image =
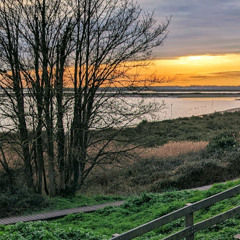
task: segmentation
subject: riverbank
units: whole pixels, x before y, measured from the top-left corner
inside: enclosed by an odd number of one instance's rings
[[[236,112],[240,111],[240,108],[231,108],[233,109],[223,110],[225,111],[221,111],[218,113],[231,112]]]
[[[240,111],[233,110],[220,113],[216,113],[208,115],[157,122],[148,122],[144,121],[134,128],[127,129],[121,134],[121,139],[128,141],[129,137],[136,145],[143,147],[129,154],[131,158],[126,158],[119,162],[117,166],[110,166],[97,168],[89,180],[85,189],[86,193],[113,194],[132,194],[144,192],[160,192],[170,188],[175,188],[179,189],[200,187],[214,183],[234,179],[239,177],[240,167],[239,161],[240,157],[239,151],[240,115]]]

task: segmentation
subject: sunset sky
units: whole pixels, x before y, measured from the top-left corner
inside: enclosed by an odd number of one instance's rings
[[[155,15],[158,21],[164,21],[165,17],[172,16],[172,21],[169,27],[169,32],[168,37],[163,46],[158,48],[153,51],[154,58],[158,60],[153,63],[148,71],[154,71],[158,74],[174,79],[174,80],[164,85],[240,85],[240,29],[239,25],[240,21],[240,0],[145,0],[139,0],[141,7],[147,11],[155,11]]]

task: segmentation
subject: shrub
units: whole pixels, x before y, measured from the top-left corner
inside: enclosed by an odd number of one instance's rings
[[[146,132],[144,131],[148,130],[148,125],[149,125],[147,120],[142,120],[137,126],[136,128],[136,132],[141,133]]]
[[[18,215],[23,213],[26,211],[31,211],[35,209],[36,209],[40,210],[41,208],[46,207],[49,205],[48,201],[42,196],[39,194],[34,193],[30,193],[25,189],[18,189],[14,191],[9,191],[0,194],[0,217],[5,217],[13,215]]]
[[[229,132],[225,132],[218,135],[211,140],[208,145],[207,148],[209,152],[215,152],[227,150],[232,150],[237,148],[238,147],[238,143],[236,139],[236,134],[234,133]]]
[[[0,193],[11,190],[13,186],[13,181],[12,177],[13,175],[12,173],[8,174],[2,171],[0,171],[0,184],[1,188],[0,189]]]

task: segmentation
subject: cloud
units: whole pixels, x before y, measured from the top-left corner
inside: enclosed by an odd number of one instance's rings
[[[240,79],[240,71],[226,71],[222,72],[214,72],[202,75],[201,74],[193,75],[188,78],[193,79],[199,79],[201,80],[206,79],[210,80],[211,79],[231,79],[235,78]]]
[[[212,73],[209,75],[213,77],[226,78],[240,78],[240,71],[226,71],[222,72],[218,72]]]
[[[155,15],[158,21],[164,21],[164,17],[168,16],[172,16],[172,22],[169,28],[169,35],[163,47],[158,48],[155,52],[157,56],[178,56],[195,54],[218,53],[232,53],[240,51],[240,46],[239,42],[240,36],[239,26],[240,18],[240,0],[230,0],[226,1],[220,0],[176,0],[167,0],[169,1],[161,0],[139,0],[140,4],[144,10],[149,11],[155,10]]]

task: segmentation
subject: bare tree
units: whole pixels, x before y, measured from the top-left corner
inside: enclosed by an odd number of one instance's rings
[[[0,4],[0,37],[1,87],[5,93],[13,110],[12,123],[17,125],[24,163],[26,176],[26,182],[29,188],[34,188],[40,193],[44,186],[45,192],[53,196],[60,192],[76,192],[84,183],[89,174],[96,165],[105,162],[110,162],[129,150],[128,142],[122,143],[118,137],[121,130],[135,119],[149,111],[152,107],[144,105],[140,108],[128,102],[126,98],[120,96],[122,87],[142,86],[146,84],[138,78],[131,78],[128,71],[135,67],[146,66],[144,60],[149,58],[153,48],[161,45],[165,39],[170,19],[161,24],[157,24],[152,13],[143,12],[139,5],[133,1],[120,0],[4,0]],[[67,92],[64,86],[71,87],[73,91]]]
[[[36,189],[41,192],[44,178],[45,191],[51,195],[56,195],[55,163],[54,140],[55,142],[54,115],[54,100],[55,94],[57,99],[58,115],[58,126],[60,126],[63,116],[63,111],[61,102],[63,87],[63,71],[66,66],[65,62],[66,58],[64,55],[68,50],[68,40],[71,35],[72,28],[71,14],[68,8],[69,1],[44,1],[30,0],[26,1],[10,0],[6,0],[0,5],[1,9],[1,27],[0,44],[2,52],[1,59],[4,68],[1,72],[1,87],[7,95],[10,101],[10,105],[18,117],[17,126],[21,134],[21,139],[24,156],[25,165],[29,164],[29,173],[27,179],[33,178],[34,172],[36,175]],[[31,106],[32,112],[28,114],[34,116],[32,124],[26,122],[27,110]],[[46,165],[44,158],[44,151],[43,147],[45,139],[47,141],[46,145],[48,160]],[[24,98],[24,90],[28,90],[27,95],[32,100],[26,104],[26,97]],[[48,165],[48,183],[50,192],[48,192],[45,168]],[[61,132],[60,127],[58,127],[58,139]],[[30,143],[29,131],[33,137]],[[43,140],[43,132],[46,132],[46,138]],[[35,173],[31,168],[34,164]],[[34,163],[31,163],[33,157],[35,159]],[[29,153],[27,157],[27,149]]]
[[[115,140],[122,127],[110,134],[103,134],[104,137],[99,139],[99,135],[101,131],[106,130],[106,126],[98,130],[98,137],[92,133],[92,129],[97,127],[96,121],[100,122],[102,107],[113,106],[104,91],[100,90],[101,86],[111,87],[115,86],[119,87],[125,85],[118,80],[124,77],[132,66],[128,61],[133,61],[146,59],[149,55],[151,49],[162,44],[166,36],[166,31],[169,21],[161,25],[155,25],[155,21],[152,14],[143,13],[140,7],[134,1],[122,0],[86,0],[78,2],[76,17],[77,21],[75,36],[75,42],[76,50],[73,56],[74,62],[74,73],[73,77],[74,89],[74,111],[72,124],[71,124],[68,161],[73,168],[68,175],[71,183],[71,187],[75,190],[81,186],[93,167],[108,156],[115,157],[120,151],[108,150],[109,144]],[[88,151],[89,147],[98,145],[97,153],[92,156]],[[135,117],[140,113],[135,112],[127,116],[125,111],[125,120],[129,121],[129,117]],[[107,123],[107,128],[116,127],[115,121]],[[118,115],[122,115],[120,108],[118,108]],[[96,94],[101,91],[101,95]],[[71,172],[73,176],[71,180]]]
[[[31,160],[29,145],[29,139],[27,125],[26,121],[24,94],[24,82],[22,78],[21,71],[21,48],[19,31],[18,30],[20,22],[20,15],[15,15],[15,11],[13,11],[15,1],[7,1],[3,0],[0,5],[0,19],[1,27],[0,25],[1,33],[0,37],[1,51],[1,59],[5,68],[1,73],[3,77],[1,80],[1,86],[9,98],[11,102],[18,121],[19,139],[21,143],[22,152],[24,157],[25,175],[25,179],[28,187],[33,189],[33,180]],[[10,88],[14,94],[14,97],[9,90]]]

